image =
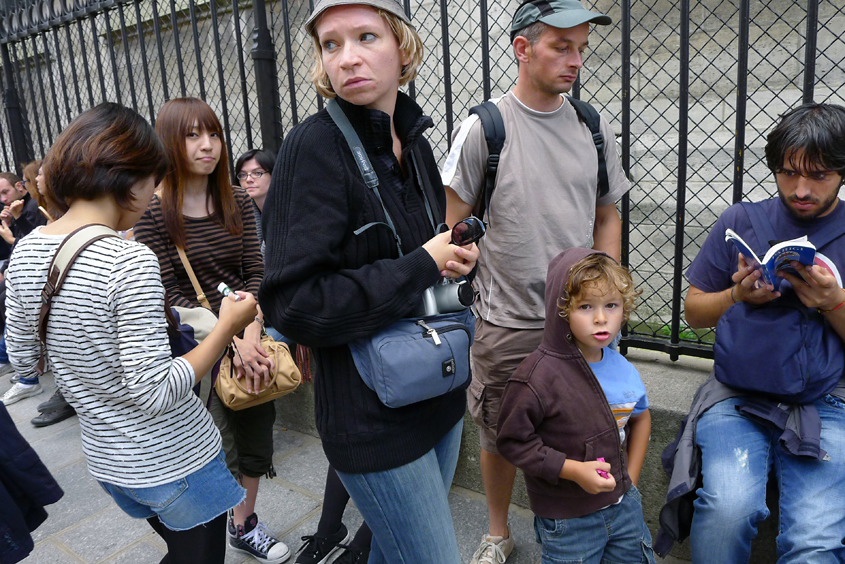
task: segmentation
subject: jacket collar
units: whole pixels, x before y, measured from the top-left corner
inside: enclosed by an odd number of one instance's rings
[[[384,112],[354,105],[337,96],[336,100],[348,118],[364,144],[368,149],[379,148],[392,148],[392,142],[390,130],[390,116]],[[433,120],[428,116],[424,115],[422,109],[406,94],[399,91],[393,118],[397,134],[404,148],[413,146],[425,131],[433,126]]]

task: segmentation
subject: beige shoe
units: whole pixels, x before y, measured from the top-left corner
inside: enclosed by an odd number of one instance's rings
[[[504,564],[514,548],[514,542],[508,525],[508,538],[506,539],[500,536],[483,535],[481,543],[479,547],[474,554],[470,564]]]

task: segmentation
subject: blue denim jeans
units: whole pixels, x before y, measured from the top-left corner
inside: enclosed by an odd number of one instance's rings
[[[448,496],[457,463],[463,423],[461,419],[433,449],[418,459],[403,466],[385,471],[361,474],[337,473],[373,533],[369,564],[460,564],[458,548],[448,500]]]
[[[224,456],[222,450],[214,459],[198,470],[184,478],[160,486],[136,488],[130,488],[99,481],[103,488],[123,511],[133,518],[146,519],[156,516],[169,529],[176,531],[185,531],[208,522],[239,504],[245,498],[245,491],[236,481],[226,467]]]
[[[536,539],[542,546],[542,564],[564,564],[575,563],[598,564],[628,564],[643,563],[654,564],[651,536],[644,520],[640,492],[633,485],[620,502],[579,518],[563,519],[547,519],[535,515],[534,524]]]
[[[702,415],[697,424],[695,440],[702,452],[702,487],[698,490],[690,538],[693,562],[747,563],[750,555],[750,544],[757,532],[757,524],[769,515],[765,497],[767,480],[772,469],[777,479],[780,517],[777,542],[778,563],[845,563],[845,402],[829,395],[815,402],[822,422],[821,447],[828,452],[831,460],[821,461],[795,457],[782,450],[778,444],[779,433],[738,413],[734,407],[743,403],[742,397],[724,400]]]

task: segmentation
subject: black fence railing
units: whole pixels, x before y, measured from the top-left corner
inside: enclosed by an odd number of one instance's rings
[[[741,199],[760,200],[777,192],[762,156],[765,134],[783,111],[805,100],[845,103],[845,3],[829,0],[587,0],[584,5],[611,15],[615,24],[591,30],[589,57],[572,94],[596,105],[613,124],[623,164],[635,187],[620,203],[623,219],[623,255],[644,295],[628,328],[623,346],[663,350],[673,355],[712,356],[713,331],[692,331],[683,320],[684,272],[716,218],[730,204]],[[170,98],[192,95],[204,98],[222,119],[230,159],[259,145],[276,151],[286,131],[323,105],[306,78],[313,46],[302,25],[313,5],[307,0],[6,0],[0,7],[0,88],[3,92],[3,111],[0,117],[0,166],[9,171],[45,153],[63,127],[78,113],[103,100],[122,102],[154,121],[159,108]],[[446,155],[453,130],[473,104],[511,89],[517,72],[508,38],[508,26],[519,0],[403,0],[428,50],[418,78],[407,88],[437,124],[429,137],[439,158]]]

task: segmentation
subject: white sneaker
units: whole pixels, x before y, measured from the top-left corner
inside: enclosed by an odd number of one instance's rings
[[[41,384],[35,384],[30,386],[26,386],[17,382],[0,398],[0,402],[8,406],[21,400],[30,397],[40,394],[43,390]]]
[[[504,564],[514,548],[514,542],[508,525],[508,538],[506,539],[500,536],[483,535],[482,540],[479,547],[474,554],[470,564]]]

